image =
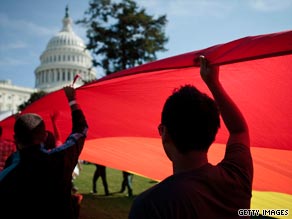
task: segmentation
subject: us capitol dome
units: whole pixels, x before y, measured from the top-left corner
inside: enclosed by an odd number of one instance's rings
[[[79,74],[83,80],[77,80],[75,84],[77,87],[82,85],[84,81],[91,81],[97,78],[95,69],[92,65],[92,58],[84,43],[82,39],[76,35],[72,29],[72,21],[69,15],[67,5],[65,16],[63,20],[63,27],[61,31],[51,38],[44,52],[41,54],[40,59],[41,64],[36,68],[35,73],[35,86],[38,90],[42,90],[46,92],[51,92],[60,89],[66,85],[71,84],[76,74]],[[98,78],[102,77],[100,75]]]

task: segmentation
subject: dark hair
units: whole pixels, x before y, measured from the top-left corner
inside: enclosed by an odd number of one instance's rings
[[[45,125],[42,118],[39,115],[31,113],[27,113],[20,116],[19,116],[14,125],[14,133],[18,143],[28,146],[35,143],[36,140],[41,140],[41,139],[45,134]]]
[[[168,97],[163,108],[162,115],[162,119],[161,123],[167,128],[169,135],[180,153],[186,153],[193,150],[200,151],[207,151],[214,140],[220,125],[220,116],[218,108],[215,101],[205,94],[200,92],[198,89],[191,85],[185,85],[178,89],[175,89],[172,95]]]

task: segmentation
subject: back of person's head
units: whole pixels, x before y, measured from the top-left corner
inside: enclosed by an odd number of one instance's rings
[[[161,122],[166,128],[171,139],[180,153],[184,154],[190,151],[207,151],[214,140],[220,125],[220,117],[218,108],[214,101],[210,97],[205,94],[200,92],[198,89],[191,85],[186,85],[178,89],[174,90],[173,94],[167,99],[163,108]]]
[[[38,144],[39,144],[45,140],[46,134],[45,125],[43,120],[39,115],[32,113],[28,113],[26,114],[20,115],[17,119],[14,125],[14,136],[15,140],[19,147],[19,149],[21,149]]]

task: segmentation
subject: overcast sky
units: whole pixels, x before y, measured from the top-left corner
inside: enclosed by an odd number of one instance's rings
[[[166,34],[170,41],[166,44],[167,52],[159,53],[158,58],[160,59],[188,52],[206,48],[214,45],[224,43],[244,37],[283,31],[292,30],[292,0],[137,0],[138,5],[146,8],[147,13],[157,16],[166,14],[168,21],[166,28]],[[45,49],[47,44],[52,37],[62,29],[62,20],[65,14],[65,8],[68,3],[70,16],[75,21],[82,18],[85,10],[88,8],[88,0],[0,0],[0,80],[10,79],[13,84],[33,88],[35,82],[34,71],[40,64],[39,57]],[[81,26],[74,25],[73,30],[87,43],[85,31]]]

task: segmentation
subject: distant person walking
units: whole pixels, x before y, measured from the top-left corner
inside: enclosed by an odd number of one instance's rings
[[[133,190],[132,186],[133,174],[125,171],[122,171],[123,177],[123,179],[121,187],[120,193],[123,193],[126,189],[127,188],[129,198],[130,197],[134,196],[133,195]]]
[[[93,176],[92,183],[93,189],[93,193],[97,194],[97,182],[99,177],[101,177],[103,186],[104,188],[105,195],[108,196],[109,194],[108,185],[106,175],[106,167],[102,165],[98,164],[95,164],[96,168]]]

